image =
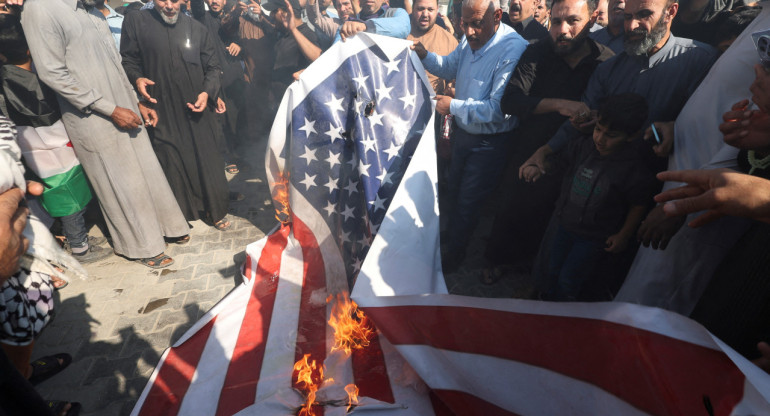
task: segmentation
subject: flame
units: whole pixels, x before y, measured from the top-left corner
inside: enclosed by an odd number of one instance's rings
[[[314,416],[315,414],[311,408],[315,401],[316,394],[323,379],[323,367],[317,365],[315,360],[307,361],[311,354],[305,354],[302,359],[298,360],[294,365],[294,369],[297,373],[297,388],[306,394],[306,403],[302,405],[297,416]]]
[[[354,384],[349,384],[344,387],[345,392],[348,394],[348,406],[345,412],[349,412],[352,407],[358,403],[358,395],[359,391],[358,387]]]
[[[283,224],[290,222],[290,218],[291,216],[289,206],[288,179],[288,175],[281,174],[278,178],[278,180],[272,184],[272,197],[276,212],[275,218]]]
[[[336,301],[332,306],[331,316],[328,323],[334,330],[335,344],[330,351],[343,350],[349,355],[353,349],[361,349],[367,347],[374,332],[368,321],[363,311],[359,310],[357,304],[350,300],[347,293],[337,294]]]

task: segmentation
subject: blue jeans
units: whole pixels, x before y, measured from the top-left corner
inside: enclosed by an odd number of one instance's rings
[[[604,250],[606,246],[603,241],[591,240],[580,236],[568,231],[559,224],[551,247],[548,269],[548,276],[551,283],[550,289],[545,296],[550,300],[563,301],[575,301],[579,295],[583,284],[594,272],[599,261],[605,254]]]
[[[87,246],[88,233],[85,225],[84,214],[86,209],[85,208],[75,213],[67,216],[60,217],[62,225],[62,230],[69,243],[71,248],[81,248]]]
[[[486,198],[494,191],[498,184],[507,158],[507,150],[510,140],[510,133],[490,134],[470,134],[455,126],[452,135],[452,155],[449,178],[449,187],[450,211],[447,231],[448,241],[448,255],[464,257],[465,250],[478,218],[479,211]]]

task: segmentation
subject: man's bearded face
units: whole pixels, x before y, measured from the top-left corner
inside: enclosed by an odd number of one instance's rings
[[[586,0],[565,0],[553,5],[551,12],[551,23],[549,40],[554,52],[557,56],[564,57],[568,56],[580,48],[584,43],[587,38],[593,23]]]
[[[177,0],[155,0],[155,9],[160,15],[166,24],[175,25],[178,19],[181,5],[181,1]]]
[[[636,56],[640,56],[646,54],[667,35],[668,29],[666,21],[666,14],[664,13],[656,24],[652,28],[649,32],[643,27],[638,27],[630,31],[626,31],[624,35],[624,49],[629,55]]]

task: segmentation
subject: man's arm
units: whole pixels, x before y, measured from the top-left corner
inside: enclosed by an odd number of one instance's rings
[[[606,241],[606,246],[605,251],[613,253],[619,253],[625,250],[630,240],[647,212],[647,206],[643,205],[635,205],[630,207],[623,225],[619,232],[609,237]]]
[[[501,108],[503,113],[513,115],[523,119],[533,114],[543,114],[557,112],[564,116],[570,117],[581,112],[589,112],[588,107],[580,101],[552,98],[544,98],[532,95],[531,90],[536,78],[537,68],[539,58],[537,46],[531,45],[524,53],[518,63],[507,85],[501,101]]]
[[[307,15],[308,21],[324,33],[328,38],[333,39],[338,31],[340,25],[332,18],[324,15],[320,12],[318,0],[308,0],[305,8]]]
[[[58,23],[56,18],[51,15],[44,2],[33,2],[26,5],[21,19],[28,45],[35,63],[38,76],[47,85],[78,109],[86,113],[95,111],[108,117],[115,111],[116,105],[97,91],[83,84],[71,75],[67,67],[65,54],[66,48],[63,29]]]
[[[371,19],[365,22],[366,28],[366,32],[378,34],[402,39],[406,39],[411,30],[411,24],[409,15],[404,9],[398,8],[390,8],[386,13],[384,17]]]
[[[200,57],[204,72],[204,79],[203,92],[207,93],[209,98],[215,103],[220,94],[221,86],[221,75],[222,71],[221,63],[219,62],[215,52],[215,44],[211,36],[213,35],[204,27],[199,28],[203,30],[202,41],[200,51]]]
[[[456,78],[456,74],[459,67],[460,58],[465,42],[463,39],[463,42],[454,49],[449,55],[445,56],[438,55],[432,52],[427,52],[422,45],[418,42],[413,48],[415,51],[421,58],[423,65],[427,71],[441,78],[451,80]],[[421,53],[425,53],[424,57],[421,56]]]
[[[489,97],[482,100],[472,98],[468,98],[464,100],[456,99],[452,99],[450,105],[450,113],[452,114],[465,124],[480,124],[494,122],[502,122],[505,117],[500,108],[500,101],[511,74],[527,45],[526,41],[522,41],[509,46],[505,46],[512,49],[503,60],[498,63],[491,80],[492,86]]]

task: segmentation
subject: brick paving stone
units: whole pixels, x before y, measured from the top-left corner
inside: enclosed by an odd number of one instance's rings
[[[194,264],[188,267],[181,269],[175,268],[176,264],[165,269],[161,269],[158,273],[158,283],[163,283],[169,281],[175,281],[183,277],[188,276],[192,276],[194,272],[195,265]],[[184,257],[190,257],[190,262],[194,262],[194,255],[191,254]]]

